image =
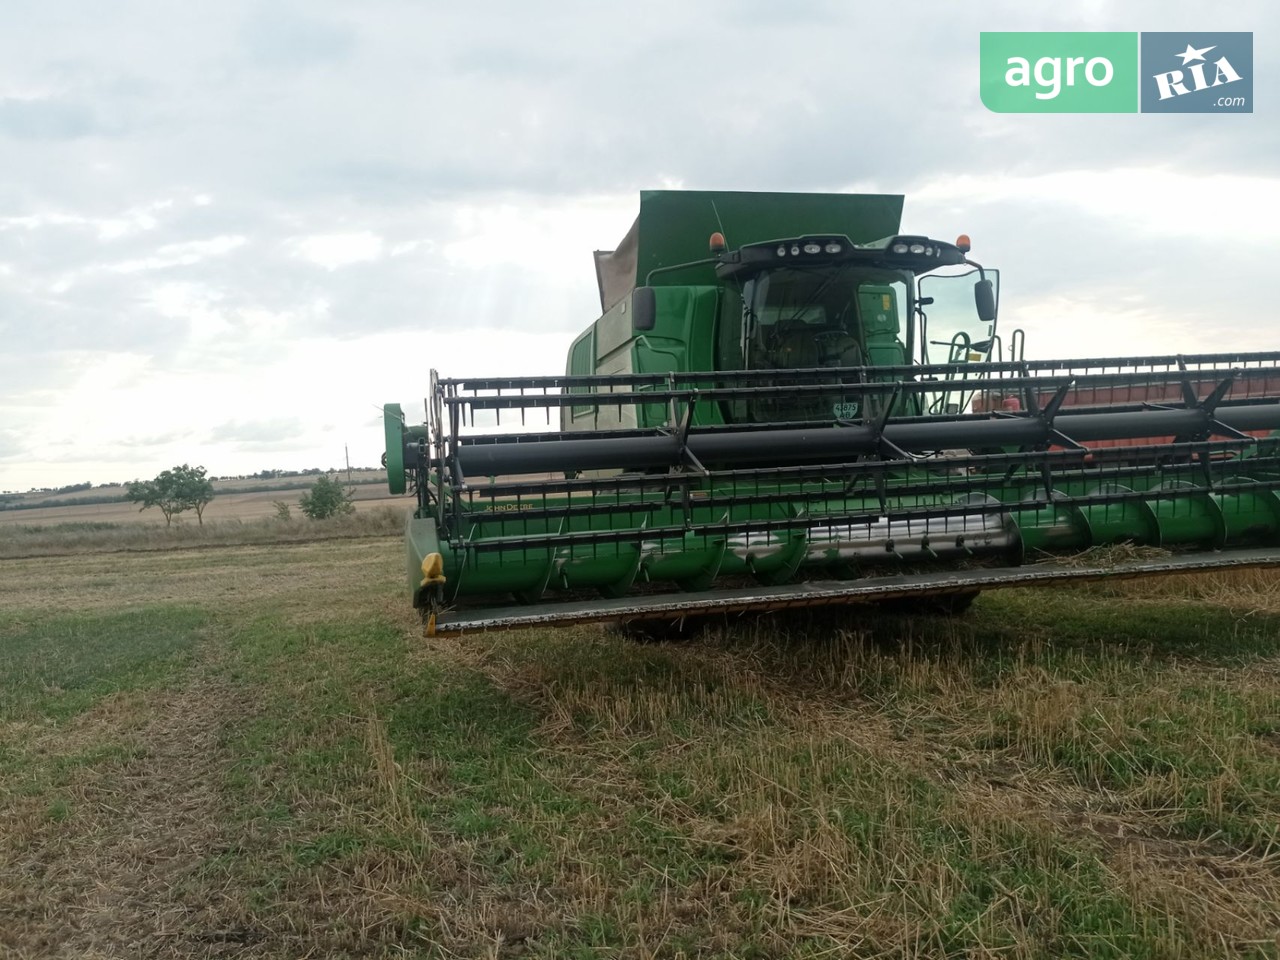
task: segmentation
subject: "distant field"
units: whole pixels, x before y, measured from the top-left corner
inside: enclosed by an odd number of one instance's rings
[[[732,958],[907,957],[1270,958],[1280,946],[1280,582],[1260,572],[982,596],[964,619],[899,618],[854,608],[838,618],[740,621],[690,643],[637,645],[593,628],[426,640],[406,600],[399,536],[363,524],[364,538],[0,560],[0,957]]]
[[[43,519],[62,517],[77,521],[115,519],[117,510],[137,510],[136,506],[126,502],[99,504],[81,502],[87,500],[121,500],[126,492],[123,484],[109,484],[82,490],[60,493],[35,491],[5,496],[4,502],[9,509],[0,510],[0,522],[15,522],[15,517],[41,515]],[[230,479],[212,480],[216,501],[225,499],[223,506],[224,516],[242,516],[236,512],[239,494],[263,494],[264,488],[269,488],[269,499],[285,499],[295,503],[298,496],[315,481],[316,477],[300,475],[291,477]],[[351,470],[350,483],[355,489],[363,491],[385,490],[386,478],[385,470]],[[67,509],[75,514],[47,514],[48,508]],[[344,471],[337,475],[346,483],[348,474]]]
[[[69,504],[51,507],[0,511],[0,525],[98,522],[105,523],[121,523],[135,521],[164,523],[162,515],[155,508],[140,512],[137,505],[129,502],[100,504]],[[305,486],[252,493],[235,492],[235,487],[264,481],[237,481],[228,486],[223,485],[205,511],[204,520],[253,520],[275,517],[274,501],[285,501],[297,513],[299,498],[305,490]],[[359,511],[382,506],[398,507],[411,504],[411,500],[404,497],[390,497],[384,484],[367,484],[353,487],[355,505]],[[177,523],[196,524],[197,518],[193,512],[184,512],[174,519]],[[63,499],[69,499],[77,495],[64,495]],[[90,491],[77,496],[88,496],[94,491]]]

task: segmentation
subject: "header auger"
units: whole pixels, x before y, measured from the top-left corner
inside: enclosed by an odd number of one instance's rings
[[[996,329],[997,273],[969,260],[967,237],[954,244],[897,233],[901,197],[660,192],[643,194],[640,217],[617,251],[595,254],[603,315],[572,343],[565,376],[457,380],[432,377],[425,425],[408,426],[397,404],[384,408],[390,490],[418,496],[407,534],[410,585],[431,631],[447,632],[603,620],[639,620],[920,596],[968,598],[980,589],[1111,576],[1140,576],[1219,567],[1280,565],[1280,402],[1280,352],[1027,362],[1016,331],[1008,358]],[[1156,550],[1093,551],[1122,543]]]

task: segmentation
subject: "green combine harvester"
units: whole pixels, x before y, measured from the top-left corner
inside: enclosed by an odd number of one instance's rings
[[[407,532],[409,586],[431,632],[445,633],[608,620],[644,624],[713,614],[918,597],[959,611],[984,588],[1280,564],[1280,403],[1280,352],[1025,361],[1021,333],[997,334],[998,274],[969,259],[968,238],[951,242],[900,233],[901,196],[656,191],[642,193],[639,218],[616,250],[595,253],[602,315],[571,344],[564,376],[431,380],[424,425],[410,425],[398,404],[384,407],[389,489],[418,498]]]

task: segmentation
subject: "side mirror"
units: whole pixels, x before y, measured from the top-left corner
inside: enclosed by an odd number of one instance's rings
[[[981,322],[990,323],[996,320],[997,311],[993,283],[987,279],[977,281],[974,288],[976,311]]]
[[[632,321],[633,329],[637,331],[648,331],[654,329],[656,318],[656,301],[655,288],[648,286],[641,286],[634,289],[632,296]]]

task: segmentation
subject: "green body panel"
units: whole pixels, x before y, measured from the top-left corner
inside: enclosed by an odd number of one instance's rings
[[[662,191],[641,191],[637,231],[636,287],[646,284],[652,271],[701,260],[708,257],[708,240],[713,232],[721,232],[731,248],[780,238],[822,233],[845,236],[855,244],[869,243],[898,233],[904,199],[902,195],[820,194],[719,191]],[[653,275],[652,285],[700,283],[715,283],[709,265],[697,269]]]
[[[654,329],[638,335],[633,344],[633,370],[637,373],[664,373],[713,369],[719,290],[713,286],[679,286],[654,290],[657,309]],[[662,405],[647,405],[641,408],[640,426],[659,426],[667,422],[670,412]],[[704,405],[694,410],[694,423],[699,425],[723,423],[717,405]]]
[[[910,359],[906,354],[902,336],[899,308],[896,291],[891,287],[864,289],[860,297],[867,352],[867,365],[875,367],[893,367],[906,365]]]
[[[903,200],[900,195],[818,194],[708,191],[644,191],[637,220],[617,251],[596,254],[602,301],[609,305],[601,317],[572,342],[565,369],[568,375],[617,375],[742,369],[743,287],[741,281],[719,279],[707,239],[720,232],[734,248],[804,235],[840,238],[842,246],[871,244],[899,233]],[[825,367],[853,364],[895,368],[911,362],[904,338],[904,314],[911,300],[887,284],[866,286],[857,294],[858,321],[853,326],[849,353],[824,354],[810,330],[803,328],[779,337],[785,367]],[[694,426],[767,418],[798,419],[824,414],[784,400],[759,406],[703,404],[694,411]],[[574,431],[621,427],[654,426],[664,423],[669,411],[655,406],[604,417],[585,406],[564,411],[561,428]],[[652,315],[639,321],[636,287],[653,301]]]
[[[660,374],[715,368],[714,349],[721,293],[720,287],[683,285],[654,289],[655,315],[652,327],[639,332],[632,328],[633,296],[624,298],[575,339],[569,351],[566,369],[567,375]],[[606,409],[601,416],[589,405],[567,408],[562,421],[564,429],[589,431],[619,424]],[[640,406],[634,419],[627,417],[622,426],[658,426],[666,423],[670,413],[665,405]],[[700,425],[723,423],[718,405],[705,405],[695,410],[694,423]],[[569,387],[570,392],[588,392],[587,388]]]

